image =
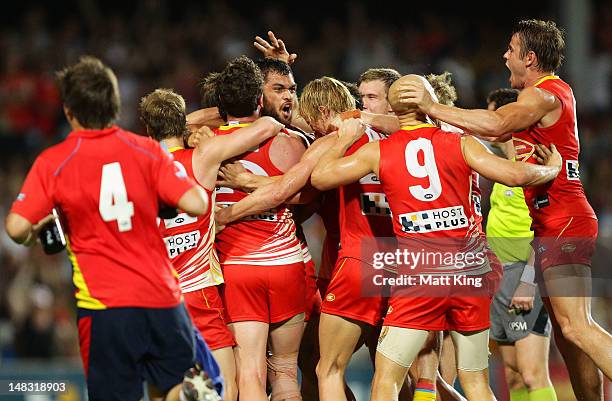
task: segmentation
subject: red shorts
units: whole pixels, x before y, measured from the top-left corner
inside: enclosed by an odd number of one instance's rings
[[[490,313],[491,297],[418,297],[392,296],[389,300],[389,307],[384,322],[384,326],[391,326],[423,330],[432,330],[477,331],[489,328],[490,324]]]
[[[211,350],[215,350],[227,347],[232,347],[236,345],[234,337],[227,327],[224,317],[224,308],[218,291],[217,286],[210,286],[203,289],[185,293],[183,294],[186,306],[189,313],[194,324],[199,331]]]
[[[549,220],[541,224],[534,224],[535,237],[533,246],[536,251],[536,265],[541,267],[542,271],[550,267],[554,266],[570,264],[578,264],[591,266],[591,262],[595,249],[598,231],[598,227],[597,220],[589,217],[567,217],[554,220]]]
[[[301,313],[305,313],[305,289],[306,285],[304,264],[301,262],[296,264],[273,266],[245,265],[222,265],[225,283],[222,293],[227,316],[229,322],[250,321],[258,321],[268,323],[274,323],[281,322]]]
[[[381,324],[384,313],[387,303],[387,299],[380,296],[372,296],[371,290],[373,286],[364,287],[372,282],[372,278],[376,272],[371,265],[363,263],[357,259],[351,258],[342,258],[337,261],[336,267],[333,272],[332,278],[322,304],[321,312],[357,320],[375,326]]]
[[[322,302],[321,295],[317,286],[317,280],[314,261],[312,259],[305,263],[306,283],[306,300],[305,321],[309,321],[311,316],[314,314],[320,314],[321,310],[321,304]]]

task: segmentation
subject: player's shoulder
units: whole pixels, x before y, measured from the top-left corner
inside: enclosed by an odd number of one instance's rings
[[[159,159],[164,152],[159,143],[152,138],[134,133],[130,131],[122,129],[118,129],[115,134],[120,141],[127,153],[135,157],[142,157],[154,159],[154,160]]]

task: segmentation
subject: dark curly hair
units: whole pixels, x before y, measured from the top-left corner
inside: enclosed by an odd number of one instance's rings
[[[259,100],[262,95],[263,89],[263,76],[260,70],[254,62],[249,58],[245,56],[240,56],[229,63],[222,72],[219,78],[218,83],[219,106],[226,114],[236,117],[248,117],[257,109]]]
[[[495,102],[495,110],[509,103],[516,102],[519,94],[519,91],[515,89],[504,88],[500,88],[492,91],[488,94],[487,99],[487,103]]]

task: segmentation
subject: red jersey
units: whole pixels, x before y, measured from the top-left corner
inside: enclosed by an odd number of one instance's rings
[[[552,94],[561,102],[562,112],[557,122],[550,127],[542,128],[534,125],[521,132],[513,134],[513,140],[516,151],[517,160],[533,163],[537,163],[533,156],[535,152],[535,144],[543,144],[547,146],[554,143],[562,157],[563,163],[560,173],[553,181],[537,186],[524,188],[525,197],[533,222],[533,228],[538,236],[538,227],[543,227],[547,221],[567,217],[582,217],[597,218],[586,198],[579,176],[579,142],[575,104],[575,99],[569,85],[558,77],[551,75],[543,78],[534,85]]]
[[[170,156],[154,141],[113,126],[109,129],[74,131],[62,142],[44,151],[36,160],[11,211],[24,217],[35,224],[55,207],[59,210],[69,244],[68,251],[73,267],[73,278],[76,289],[77,306],[86,309],[101,309],[117,307],[139,307],[162,308],[177,306],[181,296],[176,276],[164,248],[163,241],[156,224],[159,198],[168,205],[176,205],[181,196],[196,183],[175,167]]]
[[[228,225],[217,236],[217,250],[222,264],[248,265],[286,265],[303,262],[301,247],[295,234],[296,228],[290,212],[284,204],[257,215],[244,217],[239,221]],[[284,175],[282,171],[275,167],[270,158],[270,148],[274,137],[265,141],[250,151],[239,156],[234,159],[240,162],[247,170],[256,175],[273,176]],[[222,187],[217,189],[216,199],[218,204],[224,206],[229,206],[239,201],[249,194],[236,189]],[[232,124],[220,127],[214,130],[216,135],[225,135],[250,124]]]
[[[461,149],[461,135],[444,131],[431,124],[423,124],[404,128],[380,143],[380,154],[379,177],[393,215],[393,228],[396,236],[424,242],[426,249],[439,248],[449,245],[459,253],[469,252],[475,255],[485,251],[486,243],[483,239],[472,203],[472,189],[473,171],[464,160]],[[460,269],[462,273],[473,274],[482,274],[491,270],[487,258],[478,258]],[[457,272],[455,263],[437,262],[436,273]],[[445,237],[459,241],[449,244],[451,240],[444,241]]]
[[[223,283],[223,278],[214,244],[215,233],[214,221],[211,217],[211,212],[214,208],[214,192],[203,188],[211,201],[209,209],[203,216],[192,217],[185,213],[181,213],[172,219],[165,219],[160,221],[159,228],[163,236],[168,254],[179,277],[179,282],[183,293],[195,291],[207,287]],[[173,154],[177,167],[190,177],[195,180],[192,163],[193,149],[174,148],[169,150]]]
[[[394,237],[390,211],[388,202],[379,180],[372,172],[357,182],[339,187],[339,207],[340,241],[341,245],[339,257],[349,257],[361,259],[361,242],[363,238]],[[348,156],[354,153],[365,144],[383,139],[386,137],[368,127],[361,138],[348,149],[345,155]]]

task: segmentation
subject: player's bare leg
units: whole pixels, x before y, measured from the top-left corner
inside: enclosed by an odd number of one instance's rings
[[[514,344],[500,344],[499,348],[501,353],[504,365],[504,371],[509,390],[512,392],[517,392],[524,391],[531,392],[552,387],[548,372],[548,356],[549,352],[550,338],[533,334],[529,334],[524,338],[518,341]]]
[[[589,356],[594,363],[608,378],[612,380],[612,336],[594,321],[591,316],[591,301],[590,297],[591,289],[590,267],[583,265],[574,264],[549,267],[543,272],[544,280],[552,312],[564,339],[577,347]],[[565,360],[568,364],[576,362]]]
[[[439,374],[438,370],[440,359],[440,349],[442,345],[442,332],[437,331],[433,331],[429,333],[427,341],[418,356],[416,361],[408,372],[415,385],[415,400],[418,394],[419,400],[424,396],[427,397],[427,394],[419,394],[420,381],[426,385],[432,385],[436,390],[435,395],[436,399],[443,401],[462,401],[466,399],[457,391],[451,386],[447,384]]]
[[[542,297],[549,313],[553,330],[555,334],[555,342],[565,362],[567,368],[574,393],[577,399],[589,401],[596,401],[603,400],[603,381],[601,372],[587,354],[564,337],[561,328],[556,319],[550,301],[549,297]]]
[[[309,321],[305,324],[305,328],[300,347],[300,351],[298,357],[298,365],[302,374],[301,391],[302,397],[304,401],[318,401],[319,397],[318,392],[318,384],[316,374],[316,366],[319,360],[319,344],[318,340],[319,318],[319,314],[312,314]]]
[[[528,336],[516,342],[514,347],[515,351],[518,371],[525,386],[529,392],[552,386],[548,372],[548,359],[550,342],[550,338],[533,334],[529,334]]]
[[[448,385],[453,386],[457,377],[457,369],[455,357],[455,351],[453,342],[449,332],[444,330],[441,352],[440,353],[440,363],[439,370],[441,374],[442,378]]]
[[[344,374],[356,346],[362,334],[365,324],[360,322],[333,315],[322,313],[321,315],[319,329],[320,359],[316,369],[319,386],[319,395],[321,401],[346,401]]]
[[[237,343],[234,351],[236,360],[237,381],[239,393],[244,398],[255,401],[267,401],[266,386],[267,363],[266,356],[266,351],[269,327],[267,323],[251,321],[245,322],[237,322],[229,324],[228,327],[233,333]]]
[[[213,356],[219,365],[224,382],[224,401],[237,401],[238,391],[236,380],[236,362],[233,347],[226,347],[211,351]]]
[[[269,379],[272,389],[271,401],[302,401],[297,378],[297,370],[298,354],[301,340],[304,328],[304,314],[302,313],[286,321],[279,323],[272,324],[270,327],[270,340],[269,342],[271,355],[268,359],[268,365]]]

